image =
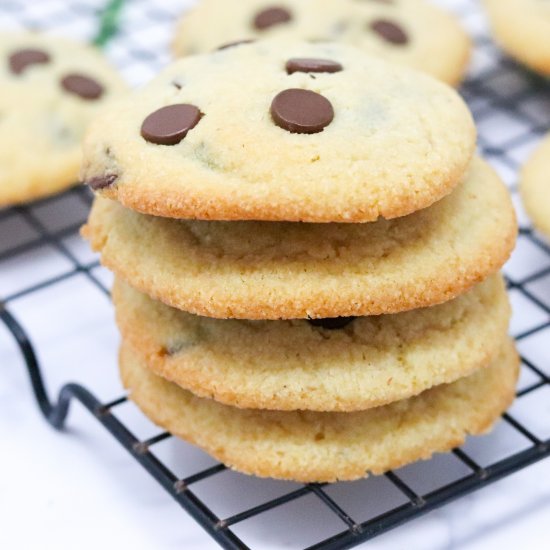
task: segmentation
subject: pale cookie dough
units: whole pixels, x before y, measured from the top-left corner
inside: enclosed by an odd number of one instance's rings
[[[550,136],[547,136],[525,165],[522,172],[521,179],[521,193],[524,205],[536,227],[550,238]]]
[[[517,231],[515,214],[508,192],[495,173],[485,162],[476,159],[465,181],[451,195],[429,208],[403,218],[366,224],[322,224],[183,221],[146,216],[124,208],[114,201],[96,199],[88,224],[83,231],[95,250],[100,252],[102,263],[136,288],[176,308],[206,316],[224,318],[259,319],[344,317],[393,313],[441,303],[456,297],[500,269],[514,247]]]
[[[81,157],[81,143],[84,132],[90,121],[106,103],[127,88],[120,77],[95,48],[64,39],[32,33],[6,34],[0,35],[0,207],[25,202],[55,193],[77,183]]]
[[[484,0],[485,5],[495,39],[503,48],[508,53],[522,63],[534,70],[544,75],[550,75],[550,19],[550,3],[546,0]]]
[[[450,84],[458,84],[463,74],[471,51],[471,41],[455,18],[426,0],[287,0],[272,2],[265,0],[242,0],[232,3],[225,0],[201,0],[196,7],[183,16],[177,28],[173,46],[174,53],[178,56],[208,52],[225,45],[243,40],[256,40],[271,37],[317,41],[336,41],[357,46],[365,52],[424,71]]]
[[[115,285],[113,295],[118,324],[124,341],[129,343],[139,357],[157,374],[202,397],[210,397],[225,404],[246,408],[286,410],[348,411],[363,410],[411,397],[439,384],[452,382],[492,363],[500,351],[509,324],[510,310],[502,276],[495,275],[468,293],[446,304],[400,314],[346,319],[339,329],[316,326],[307,321],[248,321],[212,319],[188,314],[154,301],[118,280]]]
[[[437,452],[444,452],[462,444],[467,436],[485,433],[513,401],[520,362],[512,342],[503,343],[501,355],[494,364],[452,384],[439,386],[410,399],[367,411],[351,413],[293,412],[263,411],[239,409],[198,397],[153,374],[129,346],[124,346],[121,353],[120,365],[123,382],[133,400],[153,422],[172,433],[198,446],[233,469],[247,474],[306,482],[330,482],[355,479],[397,468],[420,459],[427,459]]]
[[[367,56],[355,48],[336,44],[286,43],[266,41],[179,60],[143,89],[106,110],[93,124],[84,144],[83,180],[105,197],[119,200],[124,205],[139,212],[168,217],[222,220],[304,221],[311,222],[366,222],[405,215],[429,206],[446,195],[460,182],[474,153],[476,132],[468,108],[453,89],[423,74]]]

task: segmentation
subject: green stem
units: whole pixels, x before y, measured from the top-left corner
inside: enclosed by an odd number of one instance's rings
[[[119,16],[125,0],[109,0],[100,14],[100,18],[99,31],[93,40],[93,44],[99,47],[104,47],[107,43],[118,31]]]

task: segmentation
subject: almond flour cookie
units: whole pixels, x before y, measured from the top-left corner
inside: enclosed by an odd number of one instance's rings
[[[535,225],[540,231],[550,237],[550,182],[549,178],[550,166],[550,136],[547,136],[528,161],[524,166],[521,178],[521,193],[524,205]]]
[[[468,60],[471,46],[469,38],[454,18],[442,10],[423,0],[292,0],[272,2],[265,0],[241,0],[237,3],[229,3],[225,0],[203,0],[182,18],[178,26],[173,44],[173,50],[177,56],[206,52],[244,41],[274,37],[312,41],[334,41],[346,43],[359,47],[365,52],[424,71],[450,84],[456,84],[461,78]]]
[[[494,36],[498,43],[512,56],[532,69],[544,75],[550,75],[550,42],[547,38],[550,34],[550,3],[546,0],[484,0]]]
[[[107,102],[125,89],[124,83],[99,52],[92,47],[59,38],[29,33],[0,35],[0,182],[0,207],[28,201],[57,192],[76,183],[81,159],[81,139],[90,121]]]
[[[119,327],[124,341],[129,343],[138,357],[156,373],[201,397],[210,397],[220,402],[237,407],[282,410],[350,411],[367,409],[411,397],[439,384],[452,382],[492,363],[497,357],[508,328],[510,310],[502,276],[495,275],[468,293],[446,304],[394,315],[315,321],[255,321],[221,320],[192,315],[163,305],[119,281],[115,285],[113,295]]]
[[[322,224],[184,221],[146,216],[124,208],[114,201],[97,199],[84,232],[106,267],[139,290],[176,308],[209,317],[251,319],[329,318],[394,313],[445,302],[457,296],[500,269],[514,247],[517,230],[515,215],[508,192],[492,169],[476,158],[465,180],[451,195],[429,208],[403,218],[366,224]]]
[[[207,399],[200,398],[152,373],[129,346],[124,346],[121,353],[120,365],[123,382],[130,392],[130,398],[156,423],[164,429],[200,447],[233,469],[247,474],[306,482],[333,482],[339,480],[351,480],[382,473],[420,459],[427,459],[437,452],[444,452],[462,444],[468,434],[477,435],[488,431],[513,400],[519,365],[518,357],[511,342],[507,341],[502,344],[500,357],[489,367],[451,384],[438,386],[410,399],[362,412],[344,413],[259,411],[233,408]]]
[[[429,206],[449,193],[461,180],[475,148],[475,127],[466,105],[452,89],[428,76],[367,56],[353,48],[336,44],[285,43],[269,41],[244,45],[178,61],[145,88],[108,109],[93,124],[85,142],[82,178],[103,196],[119,200],[124,205],[139,212],[166,217],[225,220],[303,221],[312,222],[366,222],[405,215]]]

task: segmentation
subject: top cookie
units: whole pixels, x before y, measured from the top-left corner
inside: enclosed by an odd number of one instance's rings
[[[174,53],[179,56],[206,52],[235,41],[277,37],[315,41],[337,41],[354,45],[369,53],[424,71],[450,84],[455,84],[460,81],[469,58],[471,46],[469,38],[452,16],[423,0],[298,0],[291,0],[271,2],[267,0],[242,0],[232,3],[225,0],[202,0],[196,7],[182,18],[178,26],[173,44]]]
[[[495,38],[508,53],[532,69],[546,75],[550,75],[550,42],[548,38],[550,34],[550,3],[544,0],[484,0],[487,11]]]
[[[95,48],[63,39],[31,33],[10,34],[0,34],[0,137],[0,207],[23,202],[56,192],[77,182],[81,155],[81,140],[90,120],[107,101],[125,89],[123,81]]]
[[[366,222],[403,216],[433,204],[451,191],[463,177],[475,148],[475,127],[467,107],[453,89],[421,73],[370,57],[351,47],[335,44],[283,43],[279,41],[263,41],[177,61],[148,86],[108,109],[93,123],[85,141],[82,177],[91,187],[139,212],[166,217],[200,219],[329,222]]]

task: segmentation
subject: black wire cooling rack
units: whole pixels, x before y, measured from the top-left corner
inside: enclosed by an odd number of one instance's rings
[[[52,402],[45,388],[42,369],[27,333],[12,311],[12,305],[22,298],[30,299],[42,290],[80,275],[107,294],[108,290],[96,272],[97,259],[86,263],[67,246],[67,239],[75,236],[83,222],[92,198],[85,188],[75,188],[62,195],[29,205],[0,211],[0,223],[23,223],[32,229],[33,238],[17,243],[9,236],[0,251],[0,273],[7,261],[13,267],[23,255],[36,254],[45,247],[53,248],[70,264],[69,268],[51,277],[46,277],[3,297],[0,307],[0,318],[13,336],[25,361],[38,405],[47,421],[56,428],[63,429],[72,401],[83,405],[91,414],[166,491],[183,508],[223,547],[234,549],[249,548],[235,529],[244,522],[285,506],[305,496],[313,497],[340,521],[341,529],[329,537],[310,545],[310,549],[331,549],[352,547],[502,478],[550,455],[550,433],[540,434],[540,416],[545,412],[535,400],[526,407],[521,406],[539,392],[550,389],[550,248],[523,219],[517,253],[506,271],[509,289],[525,312],[528,323],[514,334],[522,354],[524,375],[527,380],[518,392],[518,402],[501,421],[522,440],[521,450],[508,451],[494,460],[477,451],[490,436],[478,440],[479,446],[468,444],[453,451],[453,457],[462,464],[462,475],[439,476],[437,487],[422,492],[402,471],[385,473],[385,478],[402,496],[400,503],[364,520],[348,510],[344,500],[335,496],[334,485],[304,485],[227,517],[219,517],[194,489],[204,480],[214,480],[227,469],[220,463],[181,478],[155,453],[156,445],[172,437],[164,432],[145,440],[137,438],[116,412],[128,399],[124,396],[106,403],[79,384],[68,384],[63,387],[56,402]],[[476,54],[471,75],[462,90],[474,113],[480,132],[480,149],[506,179],[517,203],[516,175],[527,152],[550,127],[550,87],[547,81],[525,71],[495,50],[484,29],[476,0],[451,2],[476,36]],[[107,49],[131,79],[139,80],[154,73],[167,57],[165,45],[169,32],[167,28],[186,2],[133,0],[130,14],[123,14],[119,31]],[[21,2],[0,2],[0,17],[25,26],[51,28],[60,23],[73,27],[74,22],[96,18],[100,0],[70,2],[50,1],[41,3]],[[43,219],[38,213],[45,208],[62,210],[68,199],[82,207],[80,216],[60,229]],[[369,491],[368,485],[360,493],[365,506],[379,495]],[[150,49],[144,49],[138,36],[146,28]],[[543,423],[550,426],[549,417]]]

